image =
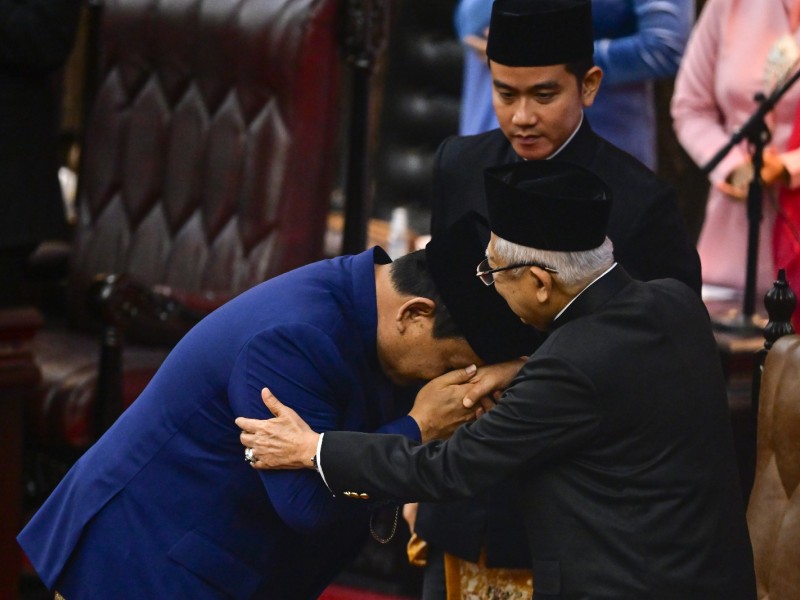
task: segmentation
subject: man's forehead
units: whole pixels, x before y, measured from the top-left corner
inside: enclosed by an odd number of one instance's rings
[[[489,67],[493,76],[498,76],[517,79],[546,79],[569,74],[566,64],[559,64],[540,66],[509,66],[489,60]]]
[[[575,79],[563,65],[557,65],[553,67],[495,67],[491,72],[492,84],[496,88],[506,88],[524,92],[534,92],[539,90],[561,88],[567,86]]]

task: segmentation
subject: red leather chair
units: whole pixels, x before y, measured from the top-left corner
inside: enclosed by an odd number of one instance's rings
[[[33,489],[44,495],[69,464],[124,407],[134,400],[173,344],[198,317],[258,282],[322,257],[324,234],[338,151],[342,60],[339,37],[342,13],[340,0],[169,0],[105,0],[99,32],[97,87],[85,134],[78,197],[78,221],[72,250],[68,287],[68,327],[45,326],[37,338],[37,355],[44,381],[42,393],[29,412],[29,444],[41,451],[28,467]],[[95,306],[105,315],[103,363],[111,369],[98,377],[102,393],[97,395],[99,356],[96,320],[85,299],[93,289]],[[132,343],[119,354],[120,338]]]

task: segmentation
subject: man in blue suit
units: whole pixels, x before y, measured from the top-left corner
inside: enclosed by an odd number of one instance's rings
[[[269,417],[259,392],[267,384],[319,431],[342,429],[399,433],[419,442],[448,435],[457,425],[474,417],[456,394],[443,403],[439,386],[467,381],[475,371],[470,365],[518,358],[530,344],[527,330],[492,291],[475,282],[474,270],[483,253],[486,233],[471,216],[427,248],[391,263],[380,248],[309,265],[254,287],[207,317],[178,344],[140,397],[77,463],[17,538],[46,585],[68,600],[95,598],[315,598],[357,552],[367,535],[369,512],[332,497],[313,472],[258,472],[243,459],[235,416]],[[408,416],[393,418],[390,399],[393,385],[452,372],[421,390]],[[497,369],[519,369],[519,360]]]

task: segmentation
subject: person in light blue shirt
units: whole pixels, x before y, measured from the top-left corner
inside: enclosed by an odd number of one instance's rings
[[[597,134],[633,155],[654,171],[657,164],[657,137],[654,98],[654,80],[672,76],[676,73],[694,21],[695,9],[694,0],[592,0],[595,47],[594,61],[604,72],[603,81],[594,103],[585,113]]]
[[[657,137],[654,98],[654,80],[672,76],[676,73],[694,21],[695,0],[592,0],[592,19],[595,41],[594,61],[603,71],[603,81],[593,105],[586,110],[590,123],[597,134],[636,157],[654,171],[657,165]],[[455,26],[458,37],[465,43],[464,74],[459,134],[465,135],[475,134],[498,127],[492,104],[491,79],[480,40],[485,37],[491,13],[492,0],[460,0],[455,12]]]
[[[492,92],[491,77],[485,54],[485,39],[490,20],[492,0],[461,0],[457,5],[454,18],[456,34],[464,46],[464,59],[461,108],[459,118],[459,135],[468,135],[480,133],[499,127],[492,103]]]

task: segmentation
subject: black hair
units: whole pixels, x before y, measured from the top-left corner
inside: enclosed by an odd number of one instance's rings
[[[434,316],[433,337],[438,339],[447,338],[464,338],[463,333],[454,320],[437,289],[428,267],[425,250],[418,250],[394,260],[391,265],[391,279],[394,289],[400,294],[427,298],[434,301],[436,305]]]
[[[594,67],[595,65],[593,57],[589,56],[577,60],[566,63],[565,66],[566,71],[574,75],[577,81],[579,90],[580,91],[584,78],[590,69]]]

